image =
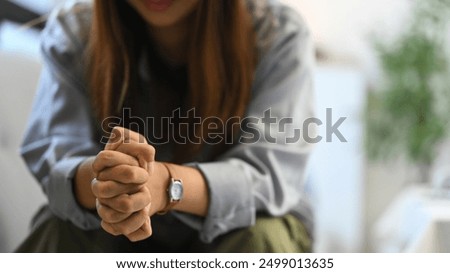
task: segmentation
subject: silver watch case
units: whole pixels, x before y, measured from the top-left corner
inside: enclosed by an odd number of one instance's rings
[[[184,191],[182,181],[179,179],[173,179],[172,177],[171,182],[167,190],[168,192],[170,202],[180,202],[183,197],[183,193]]]

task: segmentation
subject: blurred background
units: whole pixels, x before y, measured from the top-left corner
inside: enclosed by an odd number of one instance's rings
[[[306,19],[314,38],[317,51],[317,65],[315,75],[317,116],[325,121],[327,107],[332,109],[332,123],[343,117],[347,118],[339,129],[348,142],[341,142],[336,137],[331,141],[318,144],[308,167],[307,183],[316,211],[315,252],[450,252],[450,143],[448,134],[450,117],[449,30],[449,0],[374,0],[370,1],[356,0],[280,0],[296,9]],[[12,252],[26,236],[32,216],[45,201],[45,197],[20,158],[18,151],[40,73],[39,34],[45,23],[41,18],[66,0],[0,0],[0,163],[0,252]],[[22,27],[32,21],[34,28]]]

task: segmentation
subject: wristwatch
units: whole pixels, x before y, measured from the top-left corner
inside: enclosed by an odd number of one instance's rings
[[[173,173],[169,164],[163,163],[161,163],[165,166],[169,173],[170,177],[170,181],[169,185],[167,189],[168,199],[168,203],[164,209],[162,211],[158,212],[158,214],[163,215],[167,213],[168,211],[172,209],[172,207],[182,200],[183,196],[184,189],[183,188],[183,184],[182,180],[178,178],[174,178]]]

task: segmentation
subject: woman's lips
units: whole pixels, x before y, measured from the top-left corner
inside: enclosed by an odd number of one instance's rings
[[[146,6],[149,10],[158,12],[162,12],[168,9],[172,4],[173,0],[145,0],[144,2]]]

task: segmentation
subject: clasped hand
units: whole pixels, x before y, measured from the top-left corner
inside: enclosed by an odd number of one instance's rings
[[[147,143],[143,136],[135,132],[119,127],[115,127],[104,150],[98,154],[91,165],[96,177],[91,184],[92,191],[96,198],[96,207],[98,214],[102,220],[101,225],[104,230],[115,236],[124,235],[131,241],[138,241],[148,238],[152,233],[150,216],[156,213],[163,205],[163,188],[153,176],[155,167],[155,149]]]

